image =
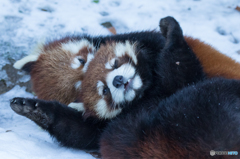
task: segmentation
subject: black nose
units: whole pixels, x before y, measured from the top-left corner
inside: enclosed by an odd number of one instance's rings
[[[118,76],[120,75],[116,76],[115,77],[113,81],[113,85],[117,88],[118,88],[122,85],[124,84],[123,81],[123,76]]]

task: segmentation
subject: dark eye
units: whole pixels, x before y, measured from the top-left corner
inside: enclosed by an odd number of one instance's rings
[[[86,63],[84,59],[78,59],[81,64],[84,65]]]
[[[107,95],[109,92],[109,88],[108,87],[104,87],[103,91],[103,95]]]
[[[115,60],[114,64],[113,69],[117,69],[118,67],[118,60]]]

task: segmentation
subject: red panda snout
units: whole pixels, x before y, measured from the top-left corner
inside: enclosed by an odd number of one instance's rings
[[[135,91],[139,89],[142,85],[142,81],[136,70],[135,66],[134,66],[129,63],[125,63],[127,64],[123,64],[117,68],[116,68],[108,73],[106,76],[106,82],[107,86],[110,90],[112,97],[112,102],[117,105],[120,105],[125,102],[130,102],[135,98],[136,94],[136,92]]]

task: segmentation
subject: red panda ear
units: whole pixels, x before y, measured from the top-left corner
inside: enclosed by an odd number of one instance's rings
[[[77,97],[77,99],[74,99],[76,100],[72,103],[79,103],[83,102],[83,101],[81,97]]]
[[[74,102],[72,103],[83,103],[82,94],[81,86],[79,86],[79,91],[78,89],[77,95]],[[82,82],[82,81],[81,80],[81,82]]]
[[[14,66],[14,68],[26,71],[28,73],[30,73],[34,65],[38,59],[39,55],[29,55],[15,62],[13,66]]]
[[[27,71],[25,72],[30,73],[34,66],[34,65],[39,58],[39,57],[42,53],[44,49],[44,42],[39,42],[37,46],[32,50],[31,54],[30,54],[27,56],[19,60],[14,63],[13,67],[17,69]]]
[[[34,66],[35,62],[29,62],[27,63],[23,66],[21,70],[26,71],[24,72],[30,73],[32,69]]]

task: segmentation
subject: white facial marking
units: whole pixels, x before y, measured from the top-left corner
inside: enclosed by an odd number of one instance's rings
[[[75,59],[74,57],[72,64],[71,62],[71,67],[74,69],[76,69],[80,67],[81,65],[81,64],[77,57]]]
[[[104,99],[100,99],[96,105],[95,104],[95,108],[96,110],[98,116],[99,114],[99,116],[104,118],[108,110],[107,105]]]
[[[95,106],[95,111],[96,111],[98,116],[101,118],[106,118],[104,119],[111,118],[112,118],[119,114],[122,110],[123,109],[115,109],[111,111],[109,111],[109,110],[106,103],[104,99],[100,99],[96,105]]]
[[[113,69],[114,64],[116,59],[114,58],[112,59],[105,64],[105,68],[108,69]]]
[[[124,90],[122,89],[115,89],[113,93],[112,91],[112,99],[113,99],[115,104],[118,104],[124,101]]]
[[[133,82],[133,89],[138,89],[143,86],[141,85],[143,84],[141,79],[139,75],[136,75],[132,82]]]
[[[72,108],[78,110],[76,111],[84,112],[85,110],[83,103],[70,103],[68,106]]]
[[[133,62],[136,64],[137,64],[137,60],[135,48],[135,45],[131,45],[129,41],[126,41],[124,45],[124,43],[117,43],[115,47],[115,53],[117,57],[120,57],[126,54],[127,54],[131,57]]]
[[[124,86],[117,88],[113,85],[113,81],[116,76],[123,76],[124,80],[123,78],[124,82],[125,82],[130,79],[134,77],[135,73],[135,69],[132,65],[128,64],[124,64],[119,67],[120,68],[115,69],[108,74],[106,79],[107,85],[111,92],[113,101],[117,104],[122,102],[126,99],[123,98],[125,97],[124,92]]]
[[[17,61],[18,62],[15,62],[13,66],[14,66],[14,68],[18,69],[22,69],[24,65],[30,62],[32,62],[37,61],[37,60],[39,56],[39,54],[37,55],[33,55],[31,54],[23,58],[22,59]]]
[[[135,98],[135,91],[132,89],[128,91],[125,96],[125,99],[130,102],[131,101]]]
[[[76,82],[74,86],[75,86],[76,90],[80,89],[81,87],[81,85],[82,81],[77,81],[79,82]]]
[[[94,57],[94,53],[88,53],[87,60],[84,66],[82,71],[85,73],[87,70],[89,64],[92,60]]]
[[[98,81],[97,85],[98,93],[101,97],[103,95],[103,91],[104,85],[102,81]]]
[[[95,49],[93,45],[87,40],[86,39],[82,39],[79,41],[70,41],[66,43],[62,43],[62,48],[67,51],[69,51],[74,54],[77,54],[79,51],[80,50],[84,47],[91,48],[93,50]]]

